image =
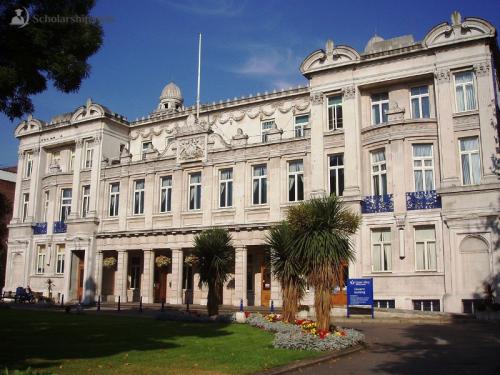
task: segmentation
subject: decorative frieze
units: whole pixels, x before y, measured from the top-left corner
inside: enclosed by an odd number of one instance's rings
[[[435,71],[435,77],[439,84],[440,83],[446,83],[450,81],[450,70],[448,69],[440,69]]]
[[[311,103],[314,105],[322,105],[324,100],[324,96],[323,92],[312,92],[310,96]]]
[[[345,100],[355,99],[356,95],[356,87],[354,86],[349,86],[342,89],[344,101]]]
[[[205,153],[205,136],[200,136],[198,137],[194,137],[186,139],[179,140],[178,155],[178,161],[180,162],[191,161],[195,159],[200,159],[204,157]]]
[[[474,65],[474,70],[476,75],[479,76],[489,75],[490,74],[491,66],[489,61],[485,61]]]

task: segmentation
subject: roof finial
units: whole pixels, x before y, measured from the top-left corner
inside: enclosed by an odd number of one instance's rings
[[[451,15],[451,18],[452,26],[458,26],[462,24],[461,15],[456,9]]]

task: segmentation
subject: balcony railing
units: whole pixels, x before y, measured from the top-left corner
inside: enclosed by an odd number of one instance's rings
[[[38,235],[47,234],[47,223],[45,222],[41,222],[43,223],[36,223],[32,226],[34,235]]]
[[[441,208],[441,197],[437,194],[435,190],[430,191],[408,192],[406,194],[406,204],[407,210],[417,210],[430,209]]]
[[[393,212],[394,209],[393,196],[391,193],[386,195],[366,196],[361,202],[362,213],[376,213],[389,212]]]
[[[65,222],[61,221],[56,221],[58,222],[54,222],[53,229],[53,233],[66,233],[67,229],[67,226]]]

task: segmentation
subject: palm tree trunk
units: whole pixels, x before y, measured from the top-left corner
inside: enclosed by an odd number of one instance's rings
[[[208,315],[211,316],[218,315],[219,299],[219,289],[215,283],[209,283],[208,285],[207,306]]]
[[[283,285],[282,289],[283,301],[283,320],[286,322],[293,323],[295,320],[295,316],[297,312],[298,306],[298,290],[297,286],[293,283],[286,284],[288,285]]]
[[[331,303],[330,290],[327,285],[320,283],[318,285],[314,285],[315,291],[315,306],[317,329],[328,330],[330,325],[330,317]]]

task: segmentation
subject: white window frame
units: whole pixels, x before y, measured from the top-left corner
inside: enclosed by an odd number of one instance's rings
[[[427,85],[422,85],[420,86],[415,86],[411,87],[409,91],[410,97],[410,110],[411,118],[414,119],[421,119],[430,118],[431,114],[431,107],[429,91],[429,86]],[[423,103],[423,98],[427,98],[428,99],[429,107],[429,117],[424,117],[423,114],[423,108],[422,101]],[[413,105],[412,103],[413,99],[419,100],[418,101],[419,115],[420,116],[416,117],[414,112],[413,111]],[[427,88],[427,93],[421,94],[412,94],[411,90],[414,89],[421,88],[423,87]]]
[[[376,192],[375,185],[375,176],[378,176],[378,190],[383,193],[378,195],[388,195],[387,188],[388,190],[387,171],[387,160],[386,155],[385,148],[382,149],[374,150],[370,152],[370,165],[371,181],[372,195],[375,196],[375,190]],[[384,154],[384,160],[376,162],[374,160],[374,154],[380,152],[381,150]],[[386,186],[386,190],[384,193],[383,190],[382,176],[385,175]],[[377,167],[378,170],[374,172],[374,167]],[[386,169],[381,169],[383,165]]]
[[[119,207],[120,187],[120,183],[118,182],[113,182],[109,184],[109,202],[108,213],[109,217],[117,217],[119,214]],[[113,186],[117,186],[118,187],[118,191],[114,192],[113,190]],[[112,203],[114,204],[112,208]]]
[[[91,169],[93,165],[93,159],[94,149],[93,140],[88,139],[84,141],[84,169]]]
[[[134,190],[133,201],[133,205],[132,209],[133,215],[137,216],[142,215],[144,214],[145,194],[145,179],[136,179],[138,180],[134,180],[133,184]],[[141,181],[143,183],[143,187],[139,189],[138,185]],[[138,208],[137,213],[136,210],[136,205]],[[135,204],[138,203],[138,205]]]
[[[61,190],[61,199],[60,208],[59,221],[66,221],[71,213],[72,198],[73,200],[72,193],[72,189],[70,188],[64,188],[62,189]],[[64,197],[64,191],[68,191],[72,194],[71,195],[70,197]],[[63,220],[63,211],[66,211],[66,215],[65,220]]]
[[[345,187],[345,180],[344,157],[344,153],[338,153],[334,154],[328,155],[328,183],[330,195],[334,194],[337,196],[341,196],[343,195],[343,191]],[[339,170],[342,170],[344,174],[344,186],[342,186],[342,194],[339,194]],[[341,155],[342,159],[342,165],[332,166],[331,165],[331,158],[336,157]],[[334,191],[332,191],[331,180],[331,173],[335,173],[336,179],[336,186],[334,187]]]
[[[172,195],[172,185],[173,187],[172,175],[167,175],[169,176],[162,176],[160,179],[160,184],[159,207],[159,212],[162,213],[166,213],[171,211]],[[165,197],[165,207],[162,207],[162,199],[164,195]],[[164,186],[163,183],[165,181],[170,181],[170,184]]]
[[[479,136],[468,136],[466,137],[462,137],[458,139],[458,146],[460,165],[460,172],[462,184],[464,186],[480,185],[482,177],[481,165],[481,161],[480,142]],[[478,149],[470,151],[469,150],[465,151],[461,151],[461,141],[465,139],[469,139],[470,138],[476,138],[478,143]],[[463,178],[463,174],[464,174],[463,170],[462,155],[466,155],[469,160],[469,164],[471,167],[469,170],[469,177],[471,182],[470,184],[466,184]],[[473,181],[472,164],[472,155],[477,153],[479,161],[479,181]]]
[[[65,246],[63,245],[58,245],[60,244],[56,245],[56,256],[55,269],[55,273],[60,275],[64,274],[65,262]]]
[[[26,178],[27,179],[31,177],[33,168],[33,152],[30,151],[25,153],[25,159],[24,174],[24,178]]]
[[[392,230],[389,228],[372,228],[370,232],[371,254],[372,262],[371,260],[372,271],[373,273],[384,272],[392,272]],[[373,242],[373,232],[389,232],[389,241],[385,241]],[[374,257],[375,250],[375,246],[380,246],[380,255],[381,253],[379,268],[381,269],[376,269],[375,264],[375,255]],[[387,259],[387,268],[383,265],[384,253]],[[389,245],[389,250],[390,251],[386,252],[386,245]]]
[[[234,201],[233,192],[233,168],[223,168],[219,170],[219,193],[218,198],[219,208],[229,208],[233,206],[233,199]],[[224,180],[222,176],[223,172],[227,172],[230,171],[230,177],[225,179]],[[224,197],[220,196],[223,194],[222,190],[224,186]]]
[[[44,274],[45,272],[46,252],[46,246],[44,245],[37,245],[37,254],[35,268],[35,273],[38,274]]]
[[[73,172],[74,170],[75,154],[75,150],[74,148],[70,148],[69,154],[70,152],[69,163],[69,171]]]
[[[23,223],[26,222],[28,216],[29,200],[29,193],[23,193],[22,198],[22,216],[21,220]]]
[[[265,143],[269,141],[268,140],[267,135],[268,131],[272,129],[275,123],[275,120],[273,119],[268,119],[266,120],[262,120],[261,123],[261,142]]]
[[[81,212],[82,218],[87,217],[89,211],[90,205],[90,185],[85,185],[83,186],[82,187],[82,203]]]
[[[202,191],[202,175],[201,171],[197,171],[199,172],[192,172],[188,174],[188,197],[187,195],[188,201],[188,210],[191,211],[197,211],[201,210],[202,200],[202,195],[201,197]],[[191,207],[191,202],[190,198],[191,194],[191,189],[194,189],[194,194],[193,207]],[[193,176],[196,176],[194,175],[199,175],[200,177],[200,181],[198,182],[193,182],[191,181]],[[199,200],[199,207],[196,207],[198,202]]]
[[[389,107],[389,97],[388,92],[379,92],[381,93],[376,93],[372,94],[370,98],[371,100],[371,109],[372,125],[378,125],[387,123],[388,119],[386,118],[384,122],[384,109],[383,111],[384,104],[387,104],[387,111]],[[376,105],[379,109],[379,121],[377,122],[373,114],[373,109]],[[379,95],[384,95],[382,94],[387,94],[387,99],[383,99],[374,101],[372,96]]]
[[[55,151],[51,153],[51,164],[57,164],[60,168],[61,164],[61,160],[60,151]]]
[[[305,134],[305,128],[309,123],[310,116],[307,112],[306,114],[301,114],[294,116],[294,137],[297,138],[303,138]],[[305,118],[303,117],[307,117],[307,122],[297,124],[297,119],[301,118]]]
[[[153,146],[153,144],[151,140],[147,140],[149,141],[143,141],[141,144],[141,160],[145,160],[146,158],[146,151],[149,150],[149,145],[151,145],[152,148]],[[145,145],[148,145],[148,147],[145,148]]]
[[[418,226],[414,227],[414,232],[415,254],[415,271],[437,271],[437,252],[436,227],[433,225],[429,225],[427,226]],[[434,240],[425,240],[417,241],[417,232],[419,229],[423,230],[431,228],[434,230]],[[424,247],[424,269],[418,269],[417,254],[417,243],[423,243]],[[431,269],[430,264],[429,246],[430,242],[434,244],[435,253],[435,257],[434,261],[435,267]]]
[[[304,169],[304,164],[303,159],[296,159],[294,160],[289,160],[287,163],[287,170],[288,174],[287,175],[288,179],[287,190],[288,202],[299,202],[304,200],[305,192]],[[294,200],[290,200],[290,180],[291,176],[294,180]],[[292,172],[290,170],[290,166],[295,163],[299,163],[303,166],[301,170]],[[298,190],[299,182],[299,176],[302,176],[303,181],[302,184],[302,195],[304,196],[300,200],[298,196],[299,194],[299,188]]]
[[[455,105],[456,113],[460,113],[477,110],[477,102],[476,81],[476,77],[473,70],[462,70],[453,72],[454,93],[455,101]],[[466,108],[466,88],[468,85],[472,85],[473,92],[474,96],[474,108]],[[465,73],[469,71],[472,75],[472,81],[465,83],[456,83],[456,75],[461,73]],[[464,109],[460,110],[458,103],[458,99],[457,88],[461,86],[462,88],[463,97],[464,103]]]
[[[251,195],[251,199],[252,205],[266,205],[268,200],[268,194],[267,171],[267,164],[257,164],[252,166],[252,176]],[[254,184],[257,180],[258,192],[258,199],[257,204],[254,200]],[[255,175],[256,168],[262,168],[263,166],[265,169],[265,175]],[[266,188],[265,195],[265,202],[262,195],[263,188],[262,186],[264,179],[266,183],[265,190]]]
[[[48,212],[50,200],[50,193],[47,189],[45,192],[44,190],[44,200],[43,213],[43,217],[42,215],[43,222],[47,222],[48,216]]]
[[[415,171],[421,171],[422,175],[423,183],[423,191],[431,191],[436,189],[435,181],[434,162],[434,152],[432,143],[413,143],[412,146],[413,175],[414,187],[415,192],[419,191],[417,189],[415,175]],[[425,156],[419,157],[414,155],[414,147],[418,145],[422,146],[425,145],[431,147],[431,156]],[[429,189],[426,185],[425,171],[432,171],[432,188]],[[414,165],[416,161],[420,161],[421,164],[420,167]],[[431,161],[431,166],[425,165],[425,161]]]
[[[327,111],[328,129],[331,130],[343,129],[343,94],[336,94],[335,95],[331,95],[327,97]],[[330,98],[336,98],[340,96],[340,103],[329,104]],[[338,110],[339,106],[342,114],[339,124],[338,114]],[[333,114],[333,118],[331,118],[332,116]]]

